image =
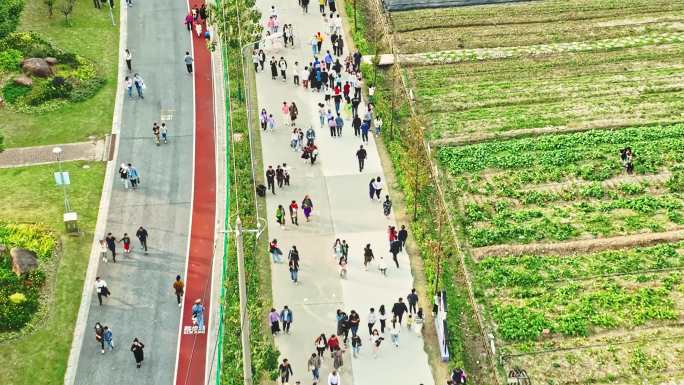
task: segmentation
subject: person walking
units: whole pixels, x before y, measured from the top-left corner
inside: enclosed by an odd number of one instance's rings
[[[280,249],[277,244],[277,239],[273,239],[269,244],[269,252],[271,255],[273,263],[281,263],[282,261],[282,252]]]
[[[269,62],[271,70],[272,80],[276,80],[278,75],[278,63],[274,55],[272,57]]]
[[[409,305],[409,313],[414,315],[417,311],[417,305],[419,298],[417,294],[416,295],[416,290],[414,287],[411,291],[411,293],[407,295],[407,301]]]
[[[342,240],[341,247],[342,255],[342,257],[347,263],[349,251],[349,246],[346,240]]]
[[[139,338],[134,338],[130,349],[134,356],[134,358],[136,362],[136,367],[140,369],[143,359],[144,361],[144,355],[143,351],[144,347],[144,344],[137,339]]]
[[[116,263],[116,244],[117,240],[116,239],[112,234],[112,232],[108,233],[105,239],[107,246],[108,249],[111,253],[113,262]]]
[[[339,340],[335,334],[332,334],[329,338],[327,342],[327,346],[331,354],[331,359],[333,356],[333,352],[336,350],[340,348],[340,344]]]
[[[138,97],[142,99],[144,99],[143,91],[145,88],[145,84],[143,78],[137,73],[135,73],[133,79],[133,83],[136,89]],[[131,90],[129,87],[129,96],[131,96]]]
[[[281,229],[285,229],[285,211],[282,205],[278,205],[275,215],[277,223],[280,225]]]
[[[287,334],[289,334],[290,327],[292,322],[293,322],[293,314],[291,310],[289,309],[287,305],[285,305],[281,311],[280,313],[280,317],[282,324],[282,330]]]
[[[278,69],[279,67],[281,77],[283,82],[286,82],[286,79],[287,62],[282,55],[280,59],[278,62]]]
[[[94,327],[95,335],[96,342],[100,345],[101,349],[101,353],[103,354],[105,353],[104,346],[104,329],[100,322],[96,322]]]
[[[377,177],[375,181],[375,182],[372,183],[373,188],[377,198],[379,201],[381,193],[384,186],[383,182],[382,182],[380,177]]]
[[[140,175],[137,169],[130,163],[128,163],[128,177],[133,190],[136,190],[138,186],[140,183]]]
[[[382,275],[384,276],[388,275],[386,274],[387,270],[387,266],[386,261],[385,261],[383,256],[380,256],[379,260],[378,261],[378,268]]]
[[[397,324],[397,320],[395,315],[395,318],[394,316],[390,325],[389,331],[392,343],[396,346],[394,347],[399,347],[399,343],[400,325]]]
[[[269,165],[267,171],[266,170],[267,189],[270,189],[275,196],[275,177],[276,173],[272,166],[273,165]]]
[[[360,317],[358,313],[354,310],[351,310],[348,319],[349,324],[352,335],[353,336],[357,335],[359,326],[360,324]]]
[[[383,304],[379,306],[378,313],[378,319],[380,323],[380,329],[382,334],[384,335],[385,330],[386,326],[387,315],[386,314],[385,305]]]
[[[297,226],[298,226],[298,207],[299,209],[297,202],[294,200],[292,200],[290,205],[289,206],[289,212],[291,219],[291,223]]]
[[[360,128],[361,130],[361,137],[363,142],[367,144],[368,144],[369,140],[368,135],[370,128],[369,122],[363,121]]]
[[[295,127],[294,126],[299,113],[298,108],[295,103],[294,100],[290,105],[289,112],[290,122],[291,126]]]
[[[312,373],[312,379],[316,384],[319,380],[320,376],[320,368],[322,364],[321,356],[316,353],[312,353],[310,357],[307,362],[307,370]]]
[[[127,233],[124,233],[122,239],[121,237],[120,241],[123,245],[124,250],[124,254],[126,255],[130,254],[131,250],[130,248],[131,240]]]
[[[287,126],[289,125],[290,117],[290,107],[287,101],[283,101],[283,103],[281,107],[281,111],[283,119],[283,123],[286,127]]]
[[[363,148],[362,144],[357,151],[356,156],[358,160],[359,168],[359,172],[362,172],[364,167],[365,160],[367,157],[367,151]]]
[[[163,121],[160,127],[161,138],[165,145],[166,143],[167,145],[168,137],[168,129],[165,123]]]
[[[145,255],[147,255],[148,251],[147,242],[148,237],[148,233],[146,229],[142,226],[140,226],[136,232],[136,237],[138,238],[141,245],[141,249],[143,250]]]
[[[392,207],[392,203],[390,199],[389,195],[386,195],[386,199],[383,203],[383,212],[387,219],[390,219],[391,209]]]
[[[280,165],[277,165],[276,168],[276,180],[279,188],[283,188],[284,183],[285,179],[285,176],[283,168],[282,169]]]
[[[129,49],[125,49],[125,59],[128,70],[130,73],[132,70],[132,55]]]
[[[119,170],[118,170],[121,181],[122,180],[125,189],[128,189],[129,185],[128,176],[128,168],[126,164],[125,163],[121,163]]]
[[[337,137],[341,137],[342,131],[342,129],[344,125],[344,121],[340,115],[338,110],[337,115],[337,116],[335,119],[335,124],[337,132]]]
[[[408,309],[406,305],[403,301],[403,298],[400,297],[397,302],[393,305],[392,310],[393,315],[398,319],[399,324],[400,326],[402,321],[403,315],[404,313],[408,312]]]
[[[328,376],[328,381],[327,385],[341,385],[341,379],[339,374],[337,370],[334,369]],[[323,1],[325,0],[321,0],[319,1]]]
[[[373,354],[374,358],[378,358],[377,357],[379,350],[381,344],[384,339],[379,333],[377,329],[375,329],[374,331],[373,329],[373,333],[371,336],[371,341],[373,348]]]
[[[312,201],[308,195],[305,195],[305,196],[302,202],[301,206],[304,212],[305,217],[307,222],[310,222],[310,217],[313,209],[313,205]]]
[[[362,122],[359,116],[357,114],[355,117],[354,115],[352,122],[352,126],[354,130],[354,135],[358,137],[360,134],[361,136],[361,128]]]
[[[291,375],[293,375],[293,371],[291,366],[287,358],[284,358],[278,369],[281,382],[281,384],[285,385],[289,383],[290,374]]]
[[[188,31],[192,32],[193,18],[192,13],[188,13],[185,18],[185,22],[184,22]]]
[[[324,353],[328,346],[327,339],[325,335],[326,334],[321,333],[315,340],[314,342],[318,357],[322,358]]]
[[[192,74],[193,70],[193,59],[189,52],[187,50],[184,57],[184,60],[188,74]]]
[[[111,330],[108,326],[104,326],[103,332],[103,336],[104,344],[108,349],[111,352],[114,348],[113,334]],[[104,355],[104,348],[102,352]]]
[[[291,259],[288,263],[288,267],[290,274],[291,279],[295,285],[298,284],[298,274],[299,266],[298,259]]]
[[[177,299],[178,306],[181,307],[182,305],[181,299],[184,294],[184,283],[180,275],[177,275],[175,280],[172,286]]]
[[[271,308],[270,312],[268,316],[269,323],[271,327],[271,333],[273,336],[277,336],[280,331],[280,318],[279,314],[276,310],[275,308]]]
[[[339,371],[341,367],[342,367],[344,363],[343,356],[344,351],[340,348],[338,347],[333,353],[333,368],[337,371]]]
[[[199,332],[204,332],[204,313],[205,309],[202,303],[202,300],[198,298],[195,301],[195,303],[192,308],[192,317],[198,327]]]
[[[362,340],[360,336],[356,335],[351,338],[352,352],[354,358],[355,358],[359,355],[361,346],[362,346]]]
[[[390,242],[390,248],[389,250],[392,255],[392,256],[397,268],[399,268],[399,264],[398,261],[397,256],[400,251],[401,248],[399,240],[395,240]]]
[[[102,296],[107,297],[111,294],[109,290],[106,282],[98,276],[96,279],[95,286],[98,299],[100,307],[101,305],[102,307]]]
[[[339,238],[337,238],[334,243],[333,248],[332,246],[333,252],[333,257],[337,262],[341,259],[343,255],[342,246],[341,242]]]
[[[372,246],[368,243],[364,249],[364,267],[367,272],[368,268],[368,265],[374,258],[373,252],[370,246]]]
[[[397,236],[399,241],[400,240],[402,252],[405,248],[406,243],[408,236],[408,232],[406,229],[405,225],[402,225],[400,230],[399,231]]]
[[[373,188],[375,182],[375,178],[371,178],[371,179],[368,186],[370,199],[373,200],[375,195],[375,191],[374,186]]]
[[[369,335],[372,335],[373,328],[375,324],[377,321],[377,313],[376,313],[374,308],[370,308],[369,315],[368,313],[367,319],[367,323],[368,327]]]

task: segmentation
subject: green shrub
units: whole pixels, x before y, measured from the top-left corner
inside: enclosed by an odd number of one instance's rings
[[[20,85],[10,82],[3,87],[2,92],[3,97],[6,102],[12,104],[16,103],[18,99],[22,97],[31,91],[31,87]]]
[[[8,49],[0,52],[0,71],[10,72],[18,70],[23,57],[22,53],[15,49]]]
[[[69,98],[72,89],[72,85],[64,81],[64,79],[62,78],[57,77],[52,80],[45,80],[35,83],[32,88],[30,93],[27,94],[24,99],[26,104],[30,106],[37,106],[54,99],[65,99]]]
[[[69,96],[69,100],[73,102],[78,102],[86,100],[90,98],[96,94],[99,90],[103,88],[106,82],[104,79],[97,77],[95,78],[89,79],[81,81],[75,78],[68,79],[68,81],[72,86],[73,88]]]
[[[52,233],[43,226],[38,224],[17,224],[0,222],[0,243],[10,247],[19,247],[31,250],[35,252],[40,260],[47,260],[51,258],[54,252],[56,245],[56,241]]]
[[[10,33],[16,30],[17,27],[20,20],[20,16],[24,6],[24,0],[2,0],[0,3],[0,38],[4,37]]]

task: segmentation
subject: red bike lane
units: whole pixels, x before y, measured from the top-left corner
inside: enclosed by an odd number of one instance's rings
[[[193,71],[194,83],[195,132],[194,157],[194,170],[191,227],[185,279],[185,294],[183,300],[182,315],[176,365],[175,385],[200,385],[205,383],[206,354],[207,346],[207,331],[198,331],[193,329],[192,308],[196,299],[201,299],[204,306],[204,325],[208,329],[211,303],[211,290],[212,262],[214,250],[216,195],[216,174],[213,91],[211,54],[207,48],[204,36],[198,38],[193,27],[192,36],[194,67]],[[188,0],[191,8],[202,6],[202,1]]]

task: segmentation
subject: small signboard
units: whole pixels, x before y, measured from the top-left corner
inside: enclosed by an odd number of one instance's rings
[[[68,185],[70,185],[70,180],[69,173],[67,172],[55,172],[54,175],[55,181],[57,186]]]

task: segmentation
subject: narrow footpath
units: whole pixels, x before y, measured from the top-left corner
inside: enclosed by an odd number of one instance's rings
[[[290,334],[280,334],[275,338],[282,358],[288,358],[294,373],[289,382],[311,383],[311,373],[307,371],[307,359],[315,352],[314,339],[323,332],[328,337],[336,332],[336,310],[341,309],[347,313],[354,309],[361,317],[359,331],[363,344],[359,358],[352,358],[350,349],[345,352],[341,370],[342,384],[371,385],[383,384],[430,385],[434,384],[421,336],[406,327],[406,314],[400,333],[399,347],[392,346],[387,329],[377,357],[373,357],[367,324],[368,309],[385,305],[390,323],[392,306],[401,296],[405,300],[413,285],[408,255],[401,252],[398,257],[399,268],[395,267],[389,248],[387,230],[390,225],[400,227],[392,215],[385,218],[381,201],[369,199],[368,187],[371,177],[385,179],[372,133],[366,148],[368,155],[364,170],[360,172],[355,154],[362,142],[360,137],[354,137],[349,107],[342,106],[344,125],[341,137],[331,137],[327,126],[320,128],[317,103],[323,103],[323,95],[293,84],[293,63],[298,60],[300,71],[313,60],[310,41],[317,31],[326,35],[320,60],[328,49],[332,52],[328,29],[318,8],[318,3],[310,3],[308,14],[304,14],[296,2],[276,3],[270,0],[257,0],[264,27],[272,12],[270,7],[275,5],[280,26],[291,24],[294,30],[294,47],[274,48],[267,43],[265,70],[257,74],[258,110],[264,108],[276,118],[276,129],[261,132],[262,152],[265,167],[286,164],[290,169],[291,185],[276,189],[276,194],[267,191],[268,226],[270,239],[277,239],[285,263],[272,265],[272,278],[274,307],[279,311],[286,305],[293,311],[293,321]],[[315,128],[319,158],[313,166],[290,148],[291,127],[285,126],[281,108],[284,101],[297,103],[299,114],[296,126],[305,131],[310,127]],[[349,262],[347,279],[340,279],[332,245],[338,237],[349,244]],[[293,199],[300,205],[298,226],[292,225],[288,213],[284,230],[275,222],[275,213],[279,204],[286,210]],[[285,58],[288,64],[287,81],[272,80],[269,62],[272,56]],[[300,252],[299,284],[293,284],[288,270],[287,255],[294,244]],[[312,220],[306,223],[300,204],[306,194],[313,202]],[[320,375],[321,383],[325,383],[332,368],[331,354],[325,353]],[[369,243],[376,257],[366,272],[363,265],[363,247]],[[388,268],[386,277],[379,272],[377,263],[380,256],[384,257]],[[348,55],[349,40],[345,39],[344,52],[340,62]],[[362,103],[358,110],[362,118],[367,108]],[[418,303],[426,311],[430,311],[430,304]],[[387,193],[388,187],[382,190],[382,201]],[[335,112],[332,102],[328,108]]]

